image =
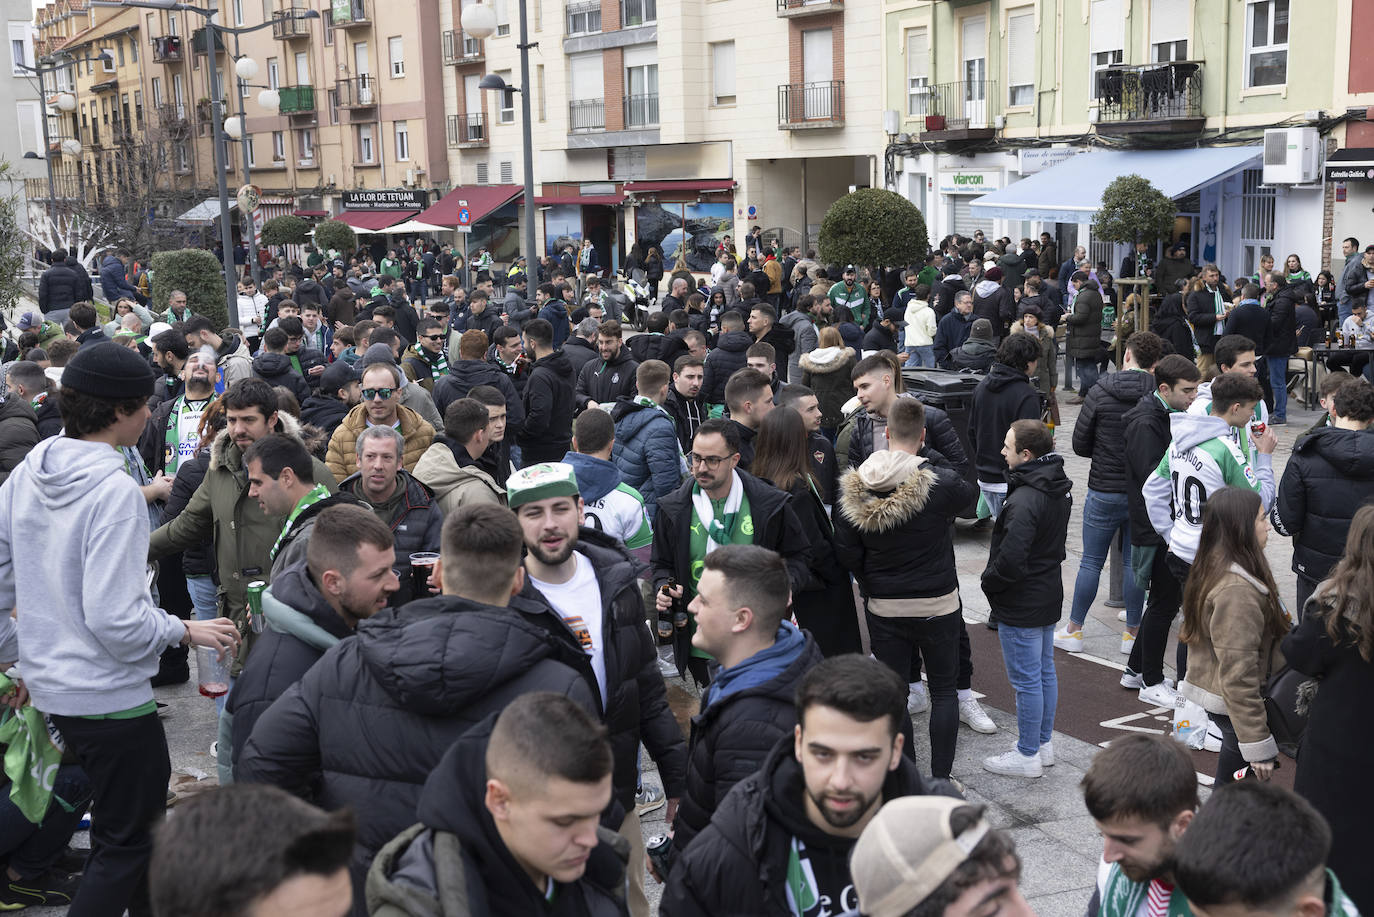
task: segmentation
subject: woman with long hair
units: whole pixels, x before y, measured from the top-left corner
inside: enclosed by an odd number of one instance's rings
[[[874,314],[880,319],[890,305],[890,301],[884,294],[882,285],[878,280],[873,280],[868,283],[868,288]]]
[[[1261,781],[1269,779],[1278,761],[1278,746],[1269,729],[1262,692],[1270,676],[1283,665],[1279,645],[1291,626],[1264,553],[1270,525],[1259,494],[1248,488],[1224,487],[1206,499],[1198,550],[1183,593],[1183,620],[1178,639],[1188,645],[1188,672],[1178,691],[1204,708],[1224,735],[1213,786],[1233,782],[1235,773],[1247,765]]]
[[[1334,276],[1329,270],[1323,270],[1315,277],[1313,290],[1315,302],[1314,304],[1323,323],[1331,323],[1338,315],[1336,283]]]
[[[802,372],[802,384],[815,392],[822,413],[821,432],[833,443],[839,428],[844,422],[843,405],[856,394],[850,374],[858,358],[856,351],[846,346],[837,327],[827,326],[819,329],[817,349],[801,355],[799,362]]]
[[[1374,792],[1368,780],[1369,737],[1374,734],[1374,630],[1374,504],[1359,508],[1350,523],[1343,557],[1307,602],[1300,624],[1282,642],[1282,652],[1293,668],[1318,680],[1317,692],[1310,702],[1308,724],[1301,744],[1294,789],[1323,814],[1332,828],[1333,840],[1328,863],[1353,901],[1362,908],[1374,911],[1374,873],[1368,869],[1367,840],[1369,826],[1374,820]]]
[[[662,254],[657,247],[651,245],[644,260],[645,277],[649,287],[649,294],[652,302],[658,302],[658,286],[664,275],[664,267]]]
[[[792,407],[777,407],[762,419],[755,442],[755,455],[750,472],[791,495],[791,507],[797,514],[812,550],[811,580],[792,596],[793,611],[799,625],[810,633],[825,656],[862,651],[856,609],[848,574],[840,565],[834,553],[833,529],[818,487],[813,478],[813,467],[807,432],[801,415]]]

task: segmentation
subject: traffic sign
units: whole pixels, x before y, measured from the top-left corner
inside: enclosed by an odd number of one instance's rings
[[[458,200],[459,207],[457,215],[457,223],[456,230],[460,233],[471,233],[472,227],[471,211],[470,211],[466,200]]]

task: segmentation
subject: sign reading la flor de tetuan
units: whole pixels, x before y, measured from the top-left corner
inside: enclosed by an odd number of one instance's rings
[[[379,190],[351,190],[342,192],[343,209],[354,211],[403,210],[407,209],[416,210],[423,209],[428,206],[428,197],[424,190]]]

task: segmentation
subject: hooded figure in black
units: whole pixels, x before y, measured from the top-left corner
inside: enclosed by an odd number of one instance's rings
[[[628,843],[609,829],[589,823],[598,803],[609,798],[610,757],[603,731],[573,703],[558,695],[534,692],[515,701],[499,717],[491,716],[461,737],[446,754],[425,783],[417,811],[420,821],[400,834],[379,852],[366,881],[366,906],[371,917],[525,917],[530,914],[554,917],[620,917],[627,914],[625,896]],[[537,886],[530,872],[537,864],[520,860],[503,838],[492,811],[521,804],[567,818],[535,822],[540,833],[568,831],[567,852],[587,858],[580,872],[576,864],[565,868],[565,880],[543,872],[550,894]],[[539,788],[522,787],[507,775],[492,746],[516,749],[529,764],[529,776],[564,792],[554,801]],[[541,734],[555,749],[542,755],[538,747],[523,747],[517,735],[522,731]],[[562,770],[560,757],[576,758],[575,779],[544,771],[540,757]],[[499,790],[488,789],[489,780],[501,786]],[[562,822],[574,819],[573,827],[563,828]]]

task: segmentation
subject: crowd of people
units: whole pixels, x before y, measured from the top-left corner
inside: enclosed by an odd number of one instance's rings
[[[1055,766],[1056,650],[1077,654],[1113,543],[1125,565],[1121,684],[1151,709],[1196,705],[1219,737],[1213,795],[1200,806],[1194,764],[1176,741],[1132,736],[1095,755],[1082,789],[1106,846],[1090,915],[1333,914],[1374,906],[1359,839],[1374,804],[1359,775],[1364,699],[1374,677],[1374,463],[1367,461],[1374,386],[1340,369],[1321,380],[1322,420],[1298,440],[1279,480],[1272,464],[1286,405],[1293,312],[1330,285],[1268,265],[1233,298],[1213,265],[1193,273],[1138,246],[1121,271],[1156,278],[1165,293],[1151,330],[1133,327],[1134,306],[1081,251],[1060,265],[1054,241],[949,237],[920,264],[891,269],[823,265],[754,231],[738,252],[727,237],[708,278],[664,267],[658,250],[634,251],[621,285],[589,242],[498,274],[486,252],[465,266],[449,248],[426,245],[262,267],[260,287],[245,276],[227,328],[179,289],[116,296],[106,323],[89,297],[20,318],[0,404],[0,586],[0,687],[8,798],[0,801],[0,910],[66,903],[71,914],[649,915],[648,883],[663,882],[660,914],[1027,914],[1015,845],[965,795],[953,769],[961,730],[999,731],[978,700],[956,555],[977,552],[1004,671],[1015,697],[1015,735],[982,768],[1029,781]],[[219,723],[211,745],[222,785],[162,824],[171,765],[154,688],[194,677]],[[1091,462],[1086,482],[1070,480],[1057,438],[1060,347],[1077,414],[1068,446]],[[1271,526],[1293,540],[1297,595],[1281,596],[1264,551]],[[968,410],[954,414],[921,398],[926,377],[967,381]],[[701,696],[685,732],[667,701],[671,668]],[[1067,604],[1064,581],[1074,497],[1081,499],[1081,555]],[[1374,292],[1374,250],[1364,280],[1339,284],[1355,322]],[[1296,795],[1267,784],[1284,754],[1298,755]],[[44,295],[82,292],[55,257]],[[639,817],[662,808],[671,833],[648,844]],[[1172,625],[1182,612],[1173,679],[1164,677]],[[90,857],[69,844],[89,808]],[[643,779],[647,751],[662,787]]]

